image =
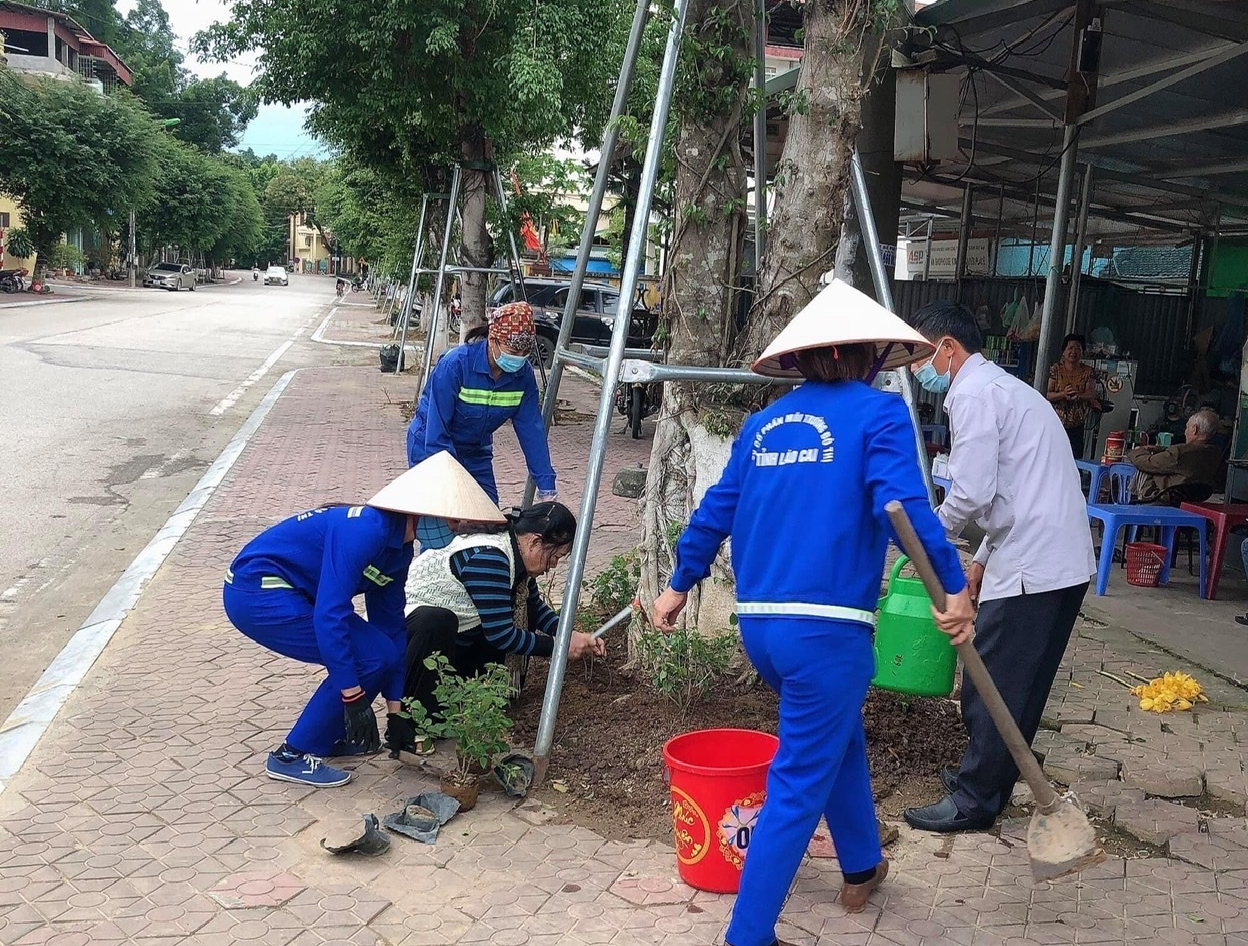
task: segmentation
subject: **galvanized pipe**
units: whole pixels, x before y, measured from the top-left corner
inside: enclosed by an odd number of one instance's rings
[[[606,362],[580,508],[579,523],[569,561],[568,575],[533,754],[539,759],[547,758],[553,743],[554,729],[581,587],[614,406],[614,386],[618,377],[631,321],[622,311],[613,326],[610,355]],[[628,248],[619,289],[621,305],[628,306],[634,297],[647,243],[646,236],[674,88],[681,38],[690,0],[677,0],[675,15],[669,29],[642,172],[635,218],[638,229]],[[571,313],[565,313],[564,330],[571,321]],[[570,295],[569,306],[575,306],[576,297]]]
[[[650,9],[650,0],[637,0],[610,114],[601,144],[599,161],[593,188],[591,192],[567,300],[562,318],[550,375],[546,388],[543,406],[543,422],[548,431],[552,425],[565,362],[561,355],[568,347],[597,227],[609,181],[610,164],[619,140],[619,120],[627,109],[627,99],[631,90]],[[527,507],[532,502],[535,486],[531,476],[526,483],[522,504]],[[621,307],[628,305],[621,295]]]
[[[765,248],[767,221],[766,152],[766,127],[767,105],[765,90],[766,82],[766,11],[765,0],[757,0],[755,7],[756,28],[755,45],[755,65],[754,84],[758,100],[753,122],[754,152],[754,188],[755,206],[754,241],[755,279],[760,271]]]
[[[644,383],[654,381],[685,381],[711,383],[774,384],[790,386],[801,383],[803,379],[779,379],[763,376],[742,368],[723,368],[660,364],[641,359],[626,359],[621,362],[620,382],[625,383]]]
[[[1076,226],[1076,236],[1072,256],[1071,280],[1069,285],[1066,321],[1066,332],[1073,332],[1077,319],[1083,267],[1082,262],[1084,250],[1086,246],[1089,209],[1093,187],[1094,168],[1090,163],[1085,169],[1082,182]]]
[[[603,636],[610,630],[617,626],[632,615],[634,610],[634,604],[630,603],[605,623],[596,631],[591,636],[594,640]]]
[[[572,364],[602,376],[604,372],[604,364],[605,358],[562,348],[557,348],[555,353],[556,365],[561,361],[566,364]]]
[[[428,203],[429,198],[426,194],[422,199],[415,248],[413,256],[410,280],[410,289],[401,320],[401,326],[399,346],[399,370],[406,368],[406,355],[405,342],[415,297],[418,264],[424,248],[424,236]]]
[[[1078,125],[1066,125],[1065,129],[1051,237],[1049,264],[1036,353],[1036,367],[1032,386],[1043,394],[1047,389],[1049,368],[1052,361],[1051,355],[1057,329],[1056,310],[1057,297],[1060,290],[1061,272],[1064,260],[1065,243],[1079,132]]]
[[[859,153],[855,147],[851,159],[852,191],[864,240],[867,244],[869,264],[878,301],[882,306],[895,314],[895,307],[890,281],[884,263],[877,229]],[[935,492],[930,466],[926,461],[926,448],[917,409],[917,399],[914,387],[914,381],[907,366],[895,370],[903,399],[908,411],[916,441],[919,466],[931,505],[936,506]]]
[[[434,290],[433,309],[426,327],[426,342],[422,362],[421,372],[417,382],[417,393],[416,398],[418,402],[431,367],[433,349],[441,323],[441,302],[452,230],[461,182],[461,168],[457,165],[453,171],[451,191],[448,200],[447,216]]]

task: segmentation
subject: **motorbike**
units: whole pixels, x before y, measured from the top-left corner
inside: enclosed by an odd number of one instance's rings
[[[641,433],[642,421],[658,412],[662,402],[662,382],[631,382],[618,384],[615,394],[615,405],[620,414],[628,418],[632,439],[640,439]]]
[[[363,291],[365,288],[365,284],[362,277],[357,276],[351,283],[351,290],[353,293]]]
[[[253,281],[258,281],[260,276],[259,270],[253,268]]]
[[[336,282],[336,296],[339,300],[343,297],[346,285],[345,280],[339,278]]]
[[[23,291],[26,287],[24,278],[27,274],[27,270],[23,269],[10,269],[6,270],[0,270],[0,291],[11,294]]]

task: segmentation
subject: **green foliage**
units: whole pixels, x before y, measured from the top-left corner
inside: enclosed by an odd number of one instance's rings
[[[257,116],[258,104],[254,93],[224,75],[212,78],[193,80],[182,86],[176,95],[162,108],[155,103],[150,103],[164,118],[180,118],[180,123],[172,128],[172,135],[209,153],[219,153],[238,144],[247,126]]]
[[[36,249],[28,231],[24,228],[14,228],[7,231],[5,235],[4,252],[8,255],[19,258],[27,258],[35,254]]]
[[[437,672],[440,679],[433,693],[442,708],[432,719],[421,703],[413,699],[404,700],[404,715],[413,721],[418,735],[428,740],[449,739],[455,741],[457,762],[456,779],[466,783],[474,779],[473,770],[487,770],[492,758],[509,747],[507,736],[512,724],[506,713],[511,686],[510,675],[504,664],[490,664],[486,671],[474,678],[458,675],[442,653],[434,653],[424,661],[426,668]]]
[[[591,580],[591,596],[594,605],[602,611],[604,617],[613,616],[631,604],[636,596],[640,581],[640,561],[636,550],[628,553],[615,556],[603,570]]]
[[[47,262],[51,268],[59,270],[77,270],[84,264],[84,255],[78,247],[62,242],[53,247],[49,254]]]
[[[117,231],[129,208],[146,205],[153,197],[152,182],[157,172],[158,128],[137,102],[125,93],[102,97],[84,83],[47,81],[30,88],[6,70],[0,70],[0,161],[0,189],[21,204],[27,230],[44,258],[64,232],[76,225],[94,223],[108,231]]]
[[[737,637],[731,634],[710,637],[702,635],[695,628],[686,628],[667,633],[652,628],[644,632],[637,643],[636,653],[652,687],[660,694],[674,703],[685,715],[693,704],[704,700],[715,683],[727,673],[737,650]]]

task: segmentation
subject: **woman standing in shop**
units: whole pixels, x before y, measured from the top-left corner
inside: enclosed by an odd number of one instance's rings
[[[1074,459],[1083,459],[1085,435],[1084,429],[1087,417],[1096,401],[1095,381],[1092,367],[1083,363],[1084,349],[1084,336],[1075,334],[1065,336],[1061,359],[1050,368],[1047,391],[1047,397],[1061,421],[1069,439]]]

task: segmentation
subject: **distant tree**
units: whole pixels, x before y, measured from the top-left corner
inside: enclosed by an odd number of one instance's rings
[[[213,78],[193,80],[185,84],[177,95],[161,111],[162,117],[179,118],[181,122],[171,130],[175,136],[210,153],[218,153],[237,146],[247,126],[257,116],[257,101],[253,93],[225,75]]]
[[[0,191],[12,197],[22,208],[25,224],[42,263],[67,230],[76,225],[96,223],[112,233],[129,209],[146,206],[152,197],[157,168],[158,128],[138,103],[130,96],[101,96],[83,83],[47,81],[29,88],[9,72],[0,69],[0,184]]]
[[[237,0],[229,23],[219,24],[197,39],[197,47],[224,61],[255,49],[261,70],[256,82],[266,102],[314,101],[313,127],[332,138],[365,139],[376,168],[405,164],[415,171],[429,156],[464,161],[463,257],[466,264],[487,267],[493,256],[485,212],[490,167],[500,153],[532,153],[583,133],[596,140],[610,102],[610,89],[631,4],[624,0],[494,0],[486,4],[457,0],[434,3],[339,4],[332,16],[310,17],[300,0]],[[464,278],[464,322],[470,326],[484,320],[486,276],[471,273]],[[368,63],[367,81],[361,81],[359,63]]]

